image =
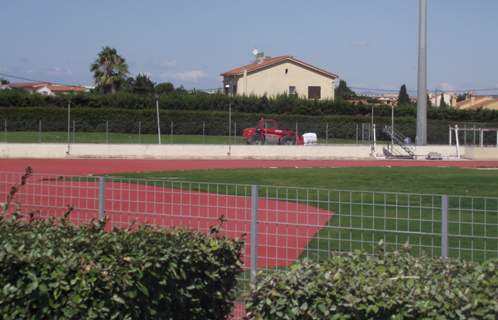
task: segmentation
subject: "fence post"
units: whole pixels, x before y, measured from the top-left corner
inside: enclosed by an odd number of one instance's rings
[[[362,145],[365,143],[364,130],[365,132],[364,127],[364,123],[362,123]]]
[[[466,144],[466,130],[467,132],[466,128],[466,124],[464,124],[464,147]]]
[[[475,147],[475,134],[476,126],[474,123],[473,132],[473,147]]]
[[[441,218],[441,256],[447,258],[449,254],[448,248],[449,246],[449,196],[447,195],[442,195],[441,202],[442,200],[441,209],[442,213]]]
[[[141,121],[139,121],[139,126],[138,139],[138,143],[141,144]]]
[[[202,137],[203,145],[205,144],[205,121],[203,121],[203,133]]]
[[[39,143],[41,143],[41,118],[39,121]]]
[[[358,123],[356,123],[356,145],[358,145]]]
[[[328,122],[326,125],[326,145],[328,145]]]
[[[98,217],[99,221],[102,221],[105,217],[105,186],[106,178],[104,177],[99,177],[99,198]]]
[[[108,120],[106,120],[106,144],[108,144]]]
[[[7,119],[5,119],[5,144],[7,141]]]
[[[452,134],[451,125],[449,125],[449,145],[451,148],[452,144]]]
[[[298,145],[298,124],[296,121],[296,140],[295,143],[297,147]]]
[[[257,234],[258,220],[257,222],[258,216],[258,185],[252,185],[251,188],[251,256],[250,277],[251,284],[256,282],[257,268]]]
[[[233,144],[236,145],[236,122],[234,122],[234,134],[233,135],[234,139]]]
[[[171,146],[173,143],[173,121],[171,121]]]
[[[73,118],[73,143],[75,143],[75,121]]]

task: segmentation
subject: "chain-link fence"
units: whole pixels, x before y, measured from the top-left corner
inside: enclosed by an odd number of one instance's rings
[[[254,281],[258,272],[262,271],[263,275],[289,266],[299,259],[325,259],[336,252],[353,252],[360,249],[373,254],[382,239],[385,252],[400,249],[407,243],[411,245],[412,254],[459,258],[474,262],[479,262],[498,256],[498,198],[341,190],[231,184],[182,182],[174,180],[130,179],[103,177],[62,177],[58,175],[43,175],[35,174],[17,194],[17,199],[22,199],[23,214],[33,210],[38,217],[62,216],[70,204],[76,206],[70,217],[75,224],[106,216],[110,218],[110,226],[126,227],[132,219],[138,218],[138,222],[164,226],[186,226],[209,233],[209,227],[217,224],[220,216],[228,218],[222,234],[237,238],[246,233],[247,243],[244,256],[245,270],[240,277],[237,287],[238,294],[247,293],[249,282]],[[19,184],[22,174],[0,172],[0,196],[4,198],[13,185]],[[243,298],[239,295],[236,316],[243,317]]]
[[[76,120],[66,121],[32,120],[10,120],[2,119],[0,123],[0,142],[11,143],[98,143],[121,144],[159,144],[157,121],[114,121]],[[160,122],[161,144],[243,144],[242,136],[244,129],[254,127],[255,123],[232,122],[229,131],[229,122]],[[278,123],[280,129],[298,132],[298,134],[313,132],[317,134],[318,143],[323,145],[334,144],[370,144],[374,138],[373,125],[369,123],[331,123],[299,122],[297,123]],[[496,128],[489,128],[478,125],[460,124],[458,136],[460,145],[494,147],[498,146],[498,134]],[[454,126],[434,124],[429,123],[427,127],[427,144],[456,144],[455,133],[451,134],[451,130]],[[395,123],[395,128],[405,136],[415,143],[416,129],[416,123]],[[383,130],[386,125],[390,127],[391,123],[375,123],[375,137],[379,143],[388,143],[391,139]]]

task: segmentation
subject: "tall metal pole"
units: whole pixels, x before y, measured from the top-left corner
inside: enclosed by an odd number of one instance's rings
[[[427,0],[420,0],[420,12],[419,35],[419,44],[418,67],[418,77],[417,100],[417,116],[416,139],[416,144],[422,146],[427,145],[427,99],[426,95],[427,81],[427,42],[426,38],[427,32]]]
[[[229,106],[229,149],[228,154],[230,157],[231,153],[231,111],[232,103],[230,99]]]
[[[156,99],[157,118],[158,135],[158,140],[159,144],[161,144],[161,140],[160,125],[159,111],[158,102],[159,95],[155,95]]]
[[[391,157],[393,154],[394,140],[393,136],[394,138],[394,102],[392,102],[392,118],[391,135]]]
[[[67,154],[70,155],[70,108],[71,100],[69,100],[68,103],[68,147]]]
[[[227,90],[227,94],[229,98],[229,126],[228,130],[229,134],[229,150],[227,154],[227,156],[230,156],[231,154],[231,108],[232,104],[231,95],[233,96],[233,92],[231,92],[229,91],[234,89],[230,88],[230,84],[227,83],[225,86],[226,90]]]

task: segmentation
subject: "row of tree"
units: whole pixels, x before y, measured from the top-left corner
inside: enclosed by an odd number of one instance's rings
[[[127,76],[130,74],[125,58],[117,54],[117,50],[108,46],[102,48],[102,51],[98,53],[97,57],[91,65],[89,70],[93,73],[93,77],[96,86],[93,92],[102,94],[115,93],[122,91],[130,93],[148,95],[159,95],[168,94],[176,91],[182,93],[188,92],[181,86],[175,89],[172,83],[168,82],[158,84],[152,81],[148,75],[139,73],[135,78]],[[356,94],[347,84],[345,80],[340,80],[339,84],[335,91],[336,100],[365,100],[369,103],[381,103],[378,99],[364,96]],[[397,101],[397,106],[413,106],[414,104],[407,93],[406,86],[403,84],[400,89]],[[440,108],[447,108],[446,104],[442,98]],[[458,101],[466,99],[467,95],[459,95]],[[0,79],[2,85],[9,82],[4,79]],[[428,95],[427,97],[427,105],[432,106]]]
[[[101,94],[114,93],[122,91],[140,94],[154,94],[159,95],[173,92],[175,89],[172,83],[168,82],[158,84],[152,81],[148,75],[139,73],[135,78],[126,75],[130,74],[125,58],[118,55],[116,49],[108,46],[102,48],[94,62],[90,67],[96,85],[95,92],[100,92]],[[181,85],[176,91],[186,91]]]

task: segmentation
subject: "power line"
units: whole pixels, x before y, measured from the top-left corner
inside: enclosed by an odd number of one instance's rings
[[[0,73],[0,75],[9,77],[23,80],[27,80],[33,82],[48,82],[46,81],[42,81],[31,79],[20,77],[10,75],[6,74]]]
[[[73,86],[71,85],[67,85],[59,84],[48,81],[43,81],[31,79],[15,76],[2,73],[0,73],[1,76],[4,76],[18,79],[25,80],[32,82],[46,82],[57,85],[64,86]]]
[[[498,91],[498,88],[489,88],[487,89],[471,89],[451,90],[442,90],[438,89],[438,92],[456,92],[454,93],[462,92],[464,93],[469,92],[473,92],[492,91]],[[373,88],[367,88],[353,87],[349,87],[350,89],[365,90],[375,91],[388,92],[396,92],[396,90],[377,89]],[[415,90],[407,90],[407,92],[418,92]]]

